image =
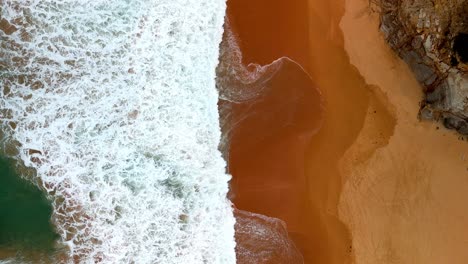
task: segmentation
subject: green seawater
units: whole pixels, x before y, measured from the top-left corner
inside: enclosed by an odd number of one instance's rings
[[[0,157],[0,251],[5,250],[22,252],[33,251],[47,252],[51,251],[58,236],[54,231],[50,221],[52,210],[51,202],[46,199],[45,195],[39,188],[28,181],[20,177],[16,172],[13,166],[13,161],[4,157]]]

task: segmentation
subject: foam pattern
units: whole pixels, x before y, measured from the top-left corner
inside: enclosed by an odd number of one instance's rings
[[[256,99],[261,96],[266,88],[268,83],[281,68],[285,57],[278,59],[267,65],[262,65],[251,63],[244,65],[242,53],[239,44],[239,38],[234,32],[231,27],[229,19],[226,19],[224,34],[220,49],[220,56],[221,60],[217,68],[217,85],[220,95],[220,99],[226,101],[234,103],[239,103]]]
[[[53,201],[54,213],[52,221],[61,237],[60,243],[67,246],[69,257],[63,262],[98,263],[235,263],[234,219],[230,202],[226,198],[230,176],[225,173],[225,163],[218,149],[220,134],[217,106],[218,96],[215,86],[215,69],[217,65],[225,10],[225,0],[89,0],[2,0],[1,18],[9,24],[10,31],[0,30],[1,44],[0,50],[1,120],[7,132],[9,142],[18,142],[18,158],[27,166],[35,169],[42,185]]]

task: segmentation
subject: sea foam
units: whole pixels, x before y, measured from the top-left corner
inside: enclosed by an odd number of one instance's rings
[[[68,246],[66,262],[96,263],[235,263],[234,221],[231,205],[226,196],[230,177],[225,172],[225,163],[218,149],[220,134],[217,106],[218,96],[215,86],[215,69],[218,59],[225,9],[225,0],[95,0],[91,1],[71,0],[2,0],[1,17],[10,30],[0,30],[1,44],[0,52],[1,118],[7,133],[6,144],[18,144],[18,158],[27,166],[36,169],[40,184],[48,193],[54,207],[53,222],[61,238],[60,244]]]

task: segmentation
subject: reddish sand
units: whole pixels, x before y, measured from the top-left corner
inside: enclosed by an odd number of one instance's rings
[[[233,187],[236,195],[234,201],[238,208],[277,217],[287,222],[290,235],[303,254],[306,263],[344,263],[350,259],[351,240],[345,226],[339,221],[337,208],[341,186],[341,176],[339,172],[339,161],[347,149],[355,139],[362,127],[370,102],[380,109],[379,100],[370,100],[372,92],[366,85],[363,79],[351,64],[343,47],[343,38],[338,24],[344,11],[342,2],[325,0],[315,1],[229,0],[228,5],[228,14],[235,32],[239,35],[245,64],[252,63],[267,64],[280,57],[286,56],[302,64],[323,93],[326,102],[325,107],[324,122],[318,134],[312,137],[299,128],[285,129],[281,119],[276,119],[266,110],[251,119],[250,124],[244,124],[238,130],[245,131],[233,138],[229,163],[233,177]],[[282,100],[289,98],[294,89],[304,92],[313,88],[312,84],[297,85],[294,78],[286,78],[275,81],[279,91],[278,98],[268,96],[251,112],[255,112],[259,109],[279,109]],[[301,102],[306,99],[302,111],[315,107],[318,101],[312,96],[310,101],[305,97],[299,97],[296,101]],[[315,115],[311,113],[309,118],[296,120],[295,127],[310,126]],[[265,134],[264,138],[253,143],[251,138],[252,134]],[[263,118],[271,120],[269,125],[256,125]],[[384,111],[378,111],[376,118],[389,115]],[[289,109],[295,106],[291,103],[283,108]],[[385,136],[392,133],[385,133],[380,141],[385,142]]]
[[[283,61],[281,68],[266,87],[261,96],[256,100],[234,105],[231,113],[236,120],[242,120],[235,125],[230,144],[229,167],[233,176],[232,185],[235,205],[240,209],[275,217],[286,221],[290,235],[297,243],[302,252],[310,252],[315,244],[313,237],[313,225],[314,220],[308,197],[307,178],[304,171],[305,153],[311,137],[320,126],[322,113],[321,98],[310,78],[298,65],[288,61]]]

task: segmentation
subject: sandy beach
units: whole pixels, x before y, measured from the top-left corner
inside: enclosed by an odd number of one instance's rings
[[[344,12],[344,2],[340,0],[328,1],[319,0],[297,1],[292,4],[280,1],[246,1],[239,0],[230,2],[228,12],[231,16],[234,28],[239,36],[245,64],[252,63],[266,64],[282,56],[286,56],[300,63],[307,71],[320,90],[324,101],[323,123],[318,133],[309,140],[301,142],[297,140],[300,133],[290,136],[282,134],[257,146],[260,159],[254,159],[249,156],[241,155],[248,163],[236,159],[234,154],[230,159],[235,197],[234,202],[239,208],[280,218],[286,222],[290,236],[303,254],[306,263],[348,263],[352,254],[351,236],[346,226],[340,219],[338,213],[338,204],[342,188],[342,175],[339,168],[340,162],[347,149],[355,142],[366,123],[368,112],[372,110],[376,126],[388,126],[386,120],[390,120],[390,129],[379,135],[378,144],[385,145],[392,132],[394,120],[384,106],[384,96],[367,84],[356,68],[352,65],[344,48],[344,39],[339,24]],[[287,91],[294,87],[292,81],[277,84]],[[269,131],[276,126],[281,126],[278,121],[273,119]],[[237,142],[234,146],[237,148],[243,144]],[[254,131],[251,127],[245,131]]]
[[[287,234],[281,234],[295,243],[292,252],[300,251],[306,264],[377,264],[381,263],[424,264],[464,264],[468,258],[468,205],[468,139],[445,129],[442,124],[420,121],[417,117],[422,90],[409,68],[388,46],[379,30],[379,14],[368,0],[300,0],[296,1],[262,0],[229,0],[227,15],[238,38],[244,64],[267,65],[280,58],[280,69],[274,77],[265,82],[268,86],[256,100],[233,103],[227,117],[233,118],[231,146],[227,160],[232,177],[230,198],[238,209],[281,219],[287,226]],[[15,250],[0,249],[0,261],[16,254]],[[27,259],[43,259],[43,254],[32,250],[24,254]],[[277,259],[288,259],[283,256],[274,256]],[[260,252],[262,245],[255,243]]]
[[[468,230],[468,208],[465,203],[468,198],[468,162],[465,156],[468,152],[467,142],[456,134],[443,128],[441,124],[421,122],[417,119],[418,103],[422,97],[421,89],[407,66],[387,46],[379,30],[379,14],[371,11],[366,0],[346,0],[346,12],[340,24],[344,37],[345,47],[351,61],[370,86],[371,100],[379,103],[381,110],[369,106],[363,127],[354,143],[346,152],[340,164],[340,171],[343,178],[343,188],[339,204],[339,216],[349,229],[352,236],[352,251],[353,263],[466,263],[468,256],[466,249]],[[386,119],[374,118],[381,112],[385,112]]]

